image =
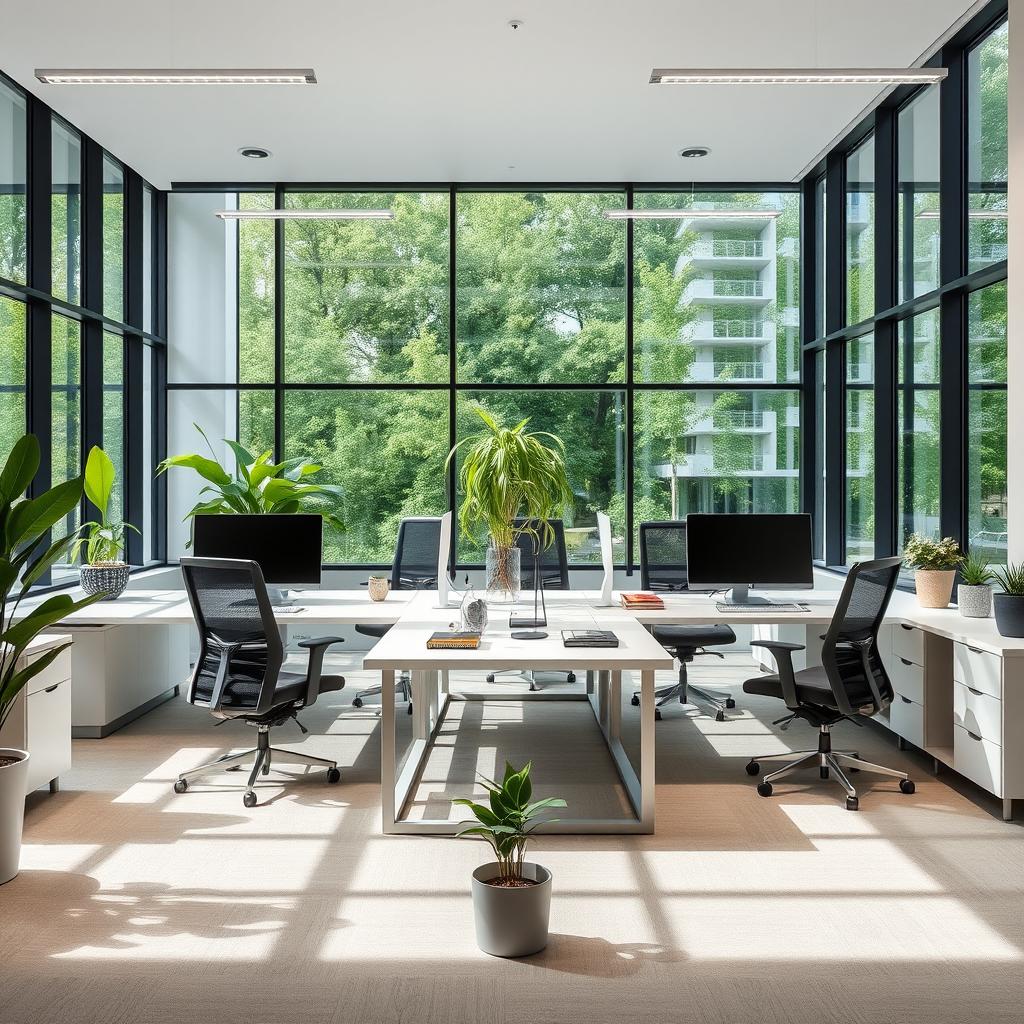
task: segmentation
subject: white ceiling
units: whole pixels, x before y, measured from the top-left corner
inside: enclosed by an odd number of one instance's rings
[[[652,67],[909,66],[925,53],[973,6],[973,0],[562,0],[161,0],[46,0],[2,0],[12,7],[0,36],[0,67],[160,188],[174,181],[567,181],[792,180],[879,95],[873,86],[650,86]],[[310,87],[46,86],[33,79],[35,67],[264,67],[314,67],[320,84]],[[267,146],[274,157],[257,163],[236,155],[241,145]],[[708,145],[713,153],[699,162],[679,159],[681,146]],[[517,32],[506,26],[512,17],[525,22]]]

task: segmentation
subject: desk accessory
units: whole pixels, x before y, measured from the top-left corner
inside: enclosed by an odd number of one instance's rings
[[[467,577],[467,588],[461,604],[460,615],[460,627],[462,631],[473,632],[481,634],[485,631],[488,621],[488,609],[486,601],[478,595],[474,588],[468,585],[468,575]]]
[[[425,646],[429,649],[475,649],[479,647],[480,637],[479,633],[468,631],[450,631],[435,631],[428,639]]]
[[[536,627],[547,626],[546,607],[543,583],[540,572],[540,538],[537,534],[534,538],[534,575],[534,602],[533,617],[516,617],[514,613],[510,615],[509,626],[514,631],[510,634],[513,639],[528,640],[537,640],[546,638],[548,633]]]
[[[620,596],[622,607],[629,609],[656,609],[660,610],[665,608],[663,599],[655,593],[647,592],[639,592],[637,593],[622,593]]]
[[[381,602],[385,600],[390,590],[390,580],[386,577],[370,576],[368,582],[368,593],[372,602]]]
[[[613,631],[597,629],[575,630],[561,630],[563,646],[570,648],[592,647],[615,648],[619,647],[619,639]]]

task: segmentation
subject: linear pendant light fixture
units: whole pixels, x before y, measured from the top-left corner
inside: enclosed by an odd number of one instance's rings
[[[35,76],[41,83],[63,85],[313,85],[317,82],[313,69],[182,69],[35,69]]]
[[[610,220],[663,220],[740,218],[745,219],[774,219],[780,216],[780,210],[747,208],[729,209],[625,209],[618,208],[603,210],[603,216]]]
[[[653,69],[650,78],[650,84],[683,85],[704,85],[823,84],[882,85],[929,84],[945,79],[948,72],[946,68],[921,67],[915,68],[760,68],[734,69],[709,68],[699,69]]]
[[[395,215],[392,209],[333,209],[329,208],[295,209],[240,209],[215,211],[215,216],[225,220],[328,220],[361,219],[393,220]]]

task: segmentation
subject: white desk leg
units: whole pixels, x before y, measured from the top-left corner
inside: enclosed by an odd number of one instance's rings
[[[396,812],[395,787],[396,779],[395,692],[395,675],[393,670],[381,670],[381,785],[382,807],[382,829],[385,834],[395,832]]]
[[[412,691],[413,713],[413,739],[424,739],[429,736],[431,711],[430,682],[432,677],[436,678],[432,672],[421,670],[413,670],[410,674]]]
[[[652,669],[641,672],[641,701],[640,712],[641,720],[640,743],[640,780],[641,798],[640,819],[644,832],[653,833],[655,828],[655,673]],[[616,708],[621,705],[617,701]]]
[[[605,688],[604,714],[609,738],[613,741],[619,741],[621,737],[621,681],[622,675],[621,671],[614,671],[602,674],[607,678],[610,674],[610,686]]]

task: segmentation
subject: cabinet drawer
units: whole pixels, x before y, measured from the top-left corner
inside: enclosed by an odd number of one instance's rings
[[[893,627],[892,636],[893,652],[897,659],[901,658],[923,667],[924,657],[924,635],[922,630],[916,627],[898,624]]]
[[[69,649],[64,651],[46,668],[28,682],[25,689],[29,695],[48,689],[71,678],[71,653]],[[30,664],[37,660],[41,655],[29,659]]]
[[[890,680],[896,693],[904,696],[919,704],[924,704],[924,671],[922,667],[904,658],[894,656],[889,661],[889,670]]]
[[[1002,695],[1002,659],[995,655],[958,642],[953,644],[953,678],[968,687],[1001,699]]]
[[[66,680],[49,690],[41,690],[27,696],[26,717],[26,736],[30,759],[28,769],[27,792],[33,791],[69,769],[72,761],[71,723],[72,715],[72,703],[70,682]]]
[[[957,726],[1002,746],[1002,701],[957,682],[954,686],[953,701],[953,721]]]
[[[998,797],[1002,797],[1002,748],[997,744],[963,728],[956,726],[954,730],[954,759],[953,766],[956,771],[991,793]]]
[[[889,726],[891,730],[911,744],[919,748],[924,746],[924,709],[922,705],[898,694],[894,698],[889,708]]]

